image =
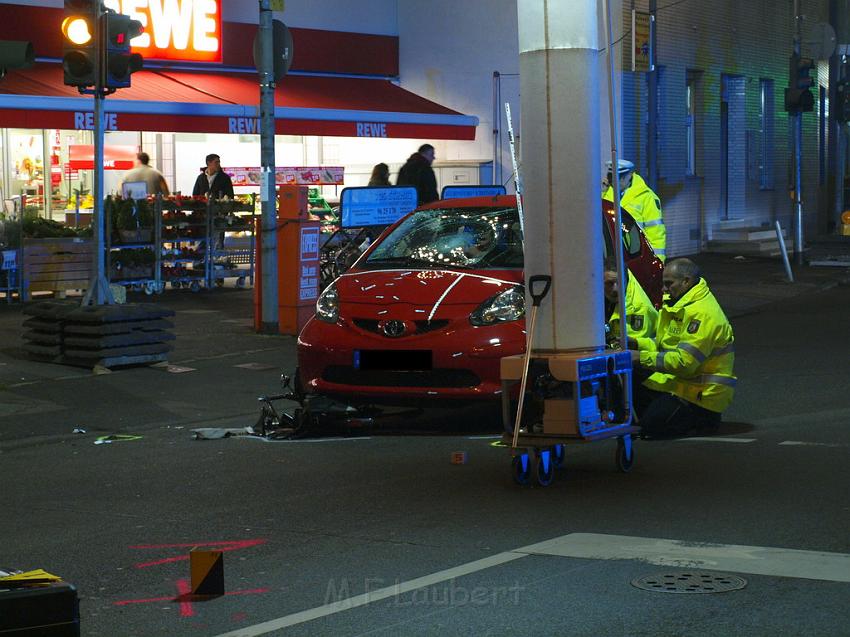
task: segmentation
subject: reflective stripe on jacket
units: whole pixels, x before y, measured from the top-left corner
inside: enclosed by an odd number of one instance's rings
[[[656,326],[658,319],[658,312],[632,273],[628,270],[628,279],[625,294],[625,304],[628,321],[627,335],[636,338],[654,338],[656,331]],[[620,317],[616,307],[608,321],[610,329],[610,338],[619,340],[620,332]]]
[[[621,198],[621,207],[631,214],[644,233],[648,242],[655,253],[662,261],[666,260],[666,228],[663,221],[660,199],[648,186],[640,175],[633,173],[631,185],[626,189]],[[602,198],[613,202],[613,191],[609,185]]]
[[[734,357],[734,338],[731,326],[705,281],[702,279],[672,306],[665,300],[660,312],[656,338],[637,338],[641,366],[656,371],[643,384],[650,389],[671,393],[711,411],[723,412],[732,401],[737,380],[733,373]]]

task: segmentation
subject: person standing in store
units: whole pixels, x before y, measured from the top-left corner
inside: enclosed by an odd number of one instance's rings
[[[388,165],[385,163],[378,163],[373,168],[368,185],[370,187],[376,187],[391,186],[389,178],[390,173]]]
[[[144,152],[139,152],[136,156],[135,167],[127,172],[119,185],[119,190],[123,190],[123,184],[135,182],[145,182],[147,186],[147,195],[153,195],[160,194],[164,196],[168,196],[170,192],[166,181],[162,174],[157,170],[149,165],[150,158],[148,154]]]
[[[402,186],[414,186],[417,191],[419,205],[430,203],[439,199],[435,174],[431,166],[435,158],[435,151],[433,146],[429,144],[422,144],[416,153],[412,154],[399,171],[397,185]]]
[[[618,183],[621,195],[621,207],[627,211],[635,220],[644,233],[649,244],[662,262],[666,260],[666,230],[663,220],[660,199],[649,187],[643,178],[635,172],[635,166],[631,161],[618,160]],[[608,201],[613,202],[613,191],[611,187],[614,183],[612,171],[612,161],[607,161],[607,182],[604,186],[603,198]]]
[[[199,174],[194,185],[192,196],[207,196],[213,199],[234,198],[234,194],[233,187],[230,176],[221,169],[220,156],[214,153],[206,156],[206,169]]]

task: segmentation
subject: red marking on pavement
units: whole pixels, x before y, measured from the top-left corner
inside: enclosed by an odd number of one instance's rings
[[[133,604],[180,601],[180,598],[175,598],[171,596],[164,597],[129,600],[125,600],[113,602],[113,605],[122,606]],[[236,591],[226,592],[225,596],[243,595],[260,594],[269,592],[270,588],[258,588],[256,589],[252,589]]]
[[[237,612],[232,615],[231,619],[235,622],[242,622],[247,620],[248,618],[248,613],[246,612]]]
[[[186,596],[191,593],[191,586],[188,580],[181,579],[176,582],[179,595],[180,613],[181,617],[190,617],[194,615],[194,611],[191,602],[186,599]]]
[[[215,547],[224,552],[251,547],[266,543],[267,539],[254,539],[248,540],[210,542],[185,543],[152,545],[140,545],[130,546],[131,549],[154,549],[177,548],[190,548],[206,546],[211,547]],[[189,554],[134,564],[136,568],[141,568],[188,560]]]

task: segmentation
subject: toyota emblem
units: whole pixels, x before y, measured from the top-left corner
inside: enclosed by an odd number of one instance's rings
[[[406,330],[405,322],[398,320],[390,320],[383,323],[382,330],[387,337],[391,337],[393,338],[402,336]]]

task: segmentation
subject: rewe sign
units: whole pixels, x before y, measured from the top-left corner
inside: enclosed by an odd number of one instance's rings
[[[132,50],[145,58],[183,61],[222,62],[221,37],[221,0],[104,0],[105,6],[141,22],[145,32],[132,40]]]

